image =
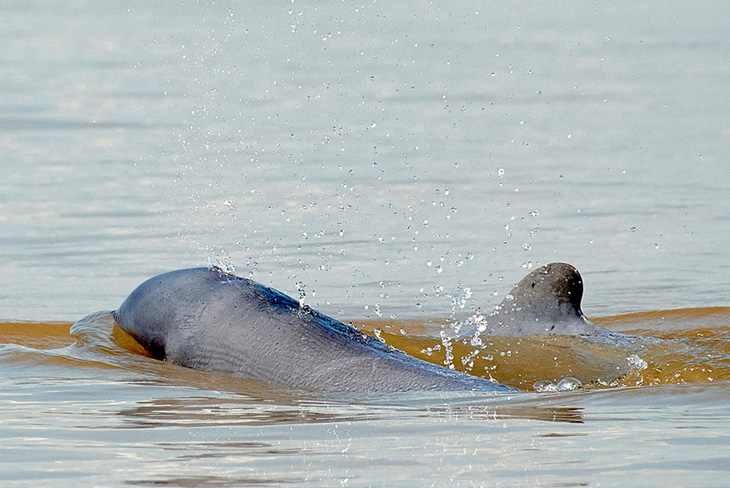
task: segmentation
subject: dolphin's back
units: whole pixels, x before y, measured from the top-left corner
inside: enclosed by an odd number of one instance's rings
[[[507,390],[511,389],[485,379],[450,370],[409,356],[351,327],[306,307],[286,295],[251,280],[231,275],[216,268],[193,268],[166,273],[153,277],[139,286],[114,313],[115,322],[131,335],[155,357],[186,367],[294,387],[328,391],[482,390]]]

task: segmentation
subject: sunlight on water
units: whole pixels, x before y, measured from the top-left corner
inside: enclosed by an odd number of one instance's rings
[[[483,336],[475,343],[473,339],[449,335],[443,325],[438,339],[423,335],[424,330],[421,324],[414,322],[400,322],[393,325],[377,321],[360,323],[361,330],[369,331],[376,326],[382,340],[419,358],[528,390],[548,391],[573,389],[579,385],[584,389],[605,387],[674,384],[730,380],[730,357],[727,345],[730,341],[730,308],[678,310],[602,318],[594,321],[621,333],[614,336],[583,337],[543,336],[509,338]],[[398,328],[411,329],[407,337],[395,332]]]
[[[71,2],[4,2],[0,19],[0,250],[0,436],[3,440],[0,484],[4,486],[459,486],[726,485],[730,468],[729,312],[730,294],[727,91],[730,68],[727,2],[598,2],[587,6],[525,2],[493,3],[486,9],[467,2],[260,2],[75,0]],[[305,392],[187,369],[152,359],[102,311],[116,307],[135,286],[159,272],[209,263],[249,276],[331,316],[354,321],[362,330],[428,361],[519,386],[519,394],[446,394],[342,395]],[[618,334],[601,337],[489,338],[482,318],[524,273],[556,260],[576,264],[586,281],[585,313]]]
[[[512,395],[458,394],[317,395],[239,379],[198,372],[144,357],[142,348],[115,325],[109,312],[96,312],[71,325],[63,323],[1,323],[0,365],[3,371],[0,417],[16,419],[0,430],[6,442],[6,466],[15,465],[12,472],[2,469],[3,478],[11,484],[75,476],[97,485],[122,480],[128,485],[238,486],[249,483],[314,485],[355,482],[398,484],[412,482],[411,465],[422,473],[479,484],[484,478],[498,476],[506,482],[531,485],[538,480],[581,483],[599,473],[610,473],[614,481],[630,482],[630,473],[650,468],[668,473],[678,465],[649,457],[645,451],[660,424],[680,421],[656,405],[681,405],[686,407],[680,418],[688,426],[662,434],[663,457],[676,450],[675,459],[686,459],[682,469],[717,480],[727,471],[724,457],[704,457],[697,451],[685,452],[687,443],[722,446],[730,437],[716,422],[725,422],[726,384],[712,390],[708,378],[678,376],[664,387],[620,388],[591,387],[590,393],[570,392],[573,388],[585,389],[575,377],[549,384],[543,380],[540,394],[520,393]],[[675,372],[705,363],[708,347],[723,345],[717,363],[727,362],[728,309],[693,309],[604,318],[601,322],[625,333],[638,326],[651,344],[650,330],[663,356],[651,359],[652,348],[642,352],[651,375],[673,363]],[[560,376],[561,365],[588,374],[600,356],[625,356],[626,344],[600,344],[584,355],[587,342],[561,338],[542,338],[546,348],[563,351],[556,365],[531,361],[539,377]],[[382,326],[382,337],[416,353],[421,343],[433,342],[434,324],[371,322],[360,328]],[[527,349],[534,353],[542,340],[526,338],[508,345],[513,355],[498,355],[488,362],[500,365],[494,370],[519,374],[510,360]],[[32,472],[16,469],[32,451]],[[49,460],[68,468],[69,472],[48,469]],[[453,340],[456,365],[463,344]],[[635,455],[645,461],[634,465],[624,460]],[[631,434],[622,426],[631,418]],[[424,428],[429,432],[428,442],[423,441]],[[545,472],[545,462],[555,467]]]
[[[713,308],[664,311],[603,318],[595,321],[610,327],[621,334],[595,337],[539,336],[514,338],[486,337],[475,347],[469,340],[450,336],[445,329],[439,330],[439,339],[432,337],[434,326],[409,321],[389,322],[373,321],[357,324],[359,329],[373,334],[376,338],[424,360],[485,377],[526,390],[557,391],[611,387],[709,382],[730,380],[730,308]],[[94,352],[106,363],[137,368],[140,355],[149,355],[129,335],[115,326],[109,312],[99,312],[76,322],[71,329],[67,323],[2,323],[0,329],[0,342],[17,344],[36,349],[53,349],[61,346],[68,346],[68,351]],[[152,359],[144,364],[160,364]]]

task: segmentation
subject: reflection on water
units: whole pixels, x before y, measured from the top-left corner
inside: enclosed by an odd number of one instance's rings
[[[395,323],[373,321],[359,325],[360,329],[372,333],[391,345],[422,359],[530,390],[537,381],[551,381],[557,383],[566,378],[577,378],[577,385],[587,388],[723,381],[730,379],[730,355],[727,350],[730,339],[730,308],[689,309],[626,315],[595,320],[612,328],[616,334],[587,337],[559,336],[508,337],[488,337],[476,347],[467,337],[448,338],[443,332],[447,327],[433,328],[441,333],[438,340],[423,335],[423,324],[410,321]],[[87,351],[108,354],[108,362],[139,369],[129,354],[146,355],[146,351],[115,324],[109,312],[100,312],[85,317],[73,325],[70,332],[78,338],[77,347],[83,345]],[[164,363],[141,357],[149,368],[159,367]],[[236,379],[249,392],[254,382]],[[235,384],[231,379],[225,378],[229,389]]]
[[[331,394],[328,403],[321,403],[322,396],[253,381],[195,371],[139,356],[144,350],[129,336],[116,326],[109,312],[100,312],[81,319],[70,330],[77,339],[76,347],[88,352],[90,358],[98,358],[99,351],[106,355],[109,365],[123,366],[138,372],[144,371],[152,376],[148,381],[195,386],[203,390],[216,389],[237,395],[234,399],[199,397],[153,400],[130,410],[121,411],[120,415],[129,416],[135,425],[146,426],[164,420],[166,424],[177,421],[182,425],[204,425],[208,423],[235,425],[254,423],[305,423],[368,420],[377,418],[380,407],[385,406],[388,416],[392,417],[396,410],[400,415],[413,416],[441,414],[466,415],[474,419],[525,418],[539,420],[577,422],[582,421],[580,409],[508,406],[495,405],[494,395],[470,393],[464,398],[457,394],[448,396],[419,393],[409,394],[407,403],[401,403],[400,395]],[[449,401],[447,407],[439,407],[446,397]],[[76,348],[74,354],[80,354]]]
[[[206,397],[165,398],[144,402],[132,409],[118,412],[130,427],[176,426],[180,427],[225,426],[351,422],[381,420],[404,421],[429,416],[461,417],[474,421],[492,421],[506,419],[527,419],[554,422],[583,423],[582,407],[555,407],[536,405],[531,406],[502,404],[503,400],[485,397],[460,402],[458,397],[450,398],[445,396],[425,398],[409,394],[369,402],[338,399],[326,403],[306,401],[292,397],[290,404],[271,403],[271,399],[253,399]],[[408,404],[402,404],[405,396]]]
[[[231,255],[240,272],[291,294],[305,290],[307,303],[333,316],[349,317],[414,355],[516,385],[526,391],[513,395],[324,396],[192,371],[151,359],[101,314],[71,323],[0,323],[0,483],[4,486],[227,486],[288,484],[302,486],[447,486],[726,485],[730,466],[728,310],[703,308],[610,317],[601,324],[630,337],[617,341],[594,339],[494,339],[478,349],[451,334],[450,320],[424,325],[430,318],[485,308],[532,266],[563,259],[579,267],[587,284],[587,315],[614,315],[638,310],[727,305],[730,300],[728,165],[728,2],[600,2],[583,9],[570,4],[507,2],[479,9],[466,2],[114,2],[110,1],[40,2],[3,2],[0,59],[0,320],[74,320],[92,310],[117,306],[138,283],[157,273]],[[582,381],[577,391],[538,394],[531,390],[537,381],[556,382],[569,376]],[[367,318],[419,318],[416,322],[371,321]]]
[[[467,337],[457,336],[450,325],[455,321],[440,321],[443,325],[432,324],[430,333],[415,321],[371,321],[360,324],[361,331],[376,332],[384,341],[422,359],[494,379],[500,382],[528,390],[540,382],[557,383],[566,378],[577,378],[584,388],[599,388],[609,386],[631,386],[723,381],[730,379],[730,308],[715,307],[706,309],[688,309],[652,312],[594,319],[598,323],[615,331],[615,335],[588,337],[553,336],[547,337],[484,337],[477,346]]]
[[[369,395],[322,395],[195,371],[150,359],[116,328],[109,312],[97,312],[75,323],[69,335],[68,324],[0,324],[6,343],[0,346],[0,418],[8,420],[0,425],[7,460],[0,474],[13,485],[42,480],[82,479],[89,484],[196,486],[375,484],[407,484],[417,478],[480,484],[486,479],[498,479],[507,484],[585,484],[600,473],[620,483],[630,483],[637,472],[656,471],[658,481],[672,482],[679,468],[685,477],[703,476],[708,481],[725,479],[729,458],[718,448],[730,442],[726,421],[730,396],[727,382],[702,382],[638,388],[596,388],[586,391],[538,394],[424,393]],[[675,358],[684,357],[687,364],[705,360],[703,347],[693,349],[689,329],[702,319],[708,327],[695,329],[700,340],[711,327],[715,338],[727,332],[727,310],[685,312],[661,312],[662,323],[675,317],[658,342],[683,345]],[[616,330],[658,331],[641,317],[615,317],[601,321]],[[417,342],[428,340],[422,324],[405,333]],[[48,348],[29,347],[45,334],[52,338]],[[584,344],[568,341],[561,346],[567,350]],[[666,430],[667,423],[683,428]],[[687,444],[696,448],[685,453]]]

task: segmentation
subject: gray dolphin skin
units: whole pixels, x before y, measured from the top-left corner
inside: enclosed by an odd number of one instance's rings
[[[116,323],[139,342],[155,358],[186,367],[295,388],[328,392],[470,391],[510,392],[516,389],[486,379],[451,370],[410,356],[346,325],[300,304],[290,297],[254,281],[228,274],[217,268],[193,268],[164,273],[141,283],[113,314]]]
[[[611,334],[612,332],[589,321],[581,311],[581,302],[583,294],[583,280],[576,268],[566,263],[551,263],[535,270],[522,279],[496,308],[495,313],[488,317],[486,325],[479,328],[479,334],[501,336],[560,335],[582,335]],[[474,334],[473,329],[464,334]]]

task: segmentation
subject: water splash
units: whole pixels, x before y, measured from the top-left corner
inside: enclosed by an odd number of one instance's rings
[[[634,371],[641,371],[647,369],[648,363],[637,355],[634,354],[626,358],[628,362],[629,367]]]
[[[542,380],[536,381],[533,385],[534,391],[541,393],[549,392],[568,391],[572,391],[582,387],[582,383],[578,379],[571,377],[565,377],[557,383],[554,383],[548,380]]]
[[[222,255],[224,256],[216,255],[214,260],[208,257],[208,266],[218,269],[227,274],[236,275],[236,269],[232,257],[228,254]]]
[[[304,308],[305,306],[306,294],[306,286],[303,282],[299,281],[298,281],[294,283],[294,285],[297,290],[298,294],[298,300],[300,308]]]
[[[443,362],[444,365],[451,369],[454,369],[454,362],[453,346],[452,339],[448,336],[444,330],[440,331],[441,342],[444,348],[445,354],[445,358]]]

